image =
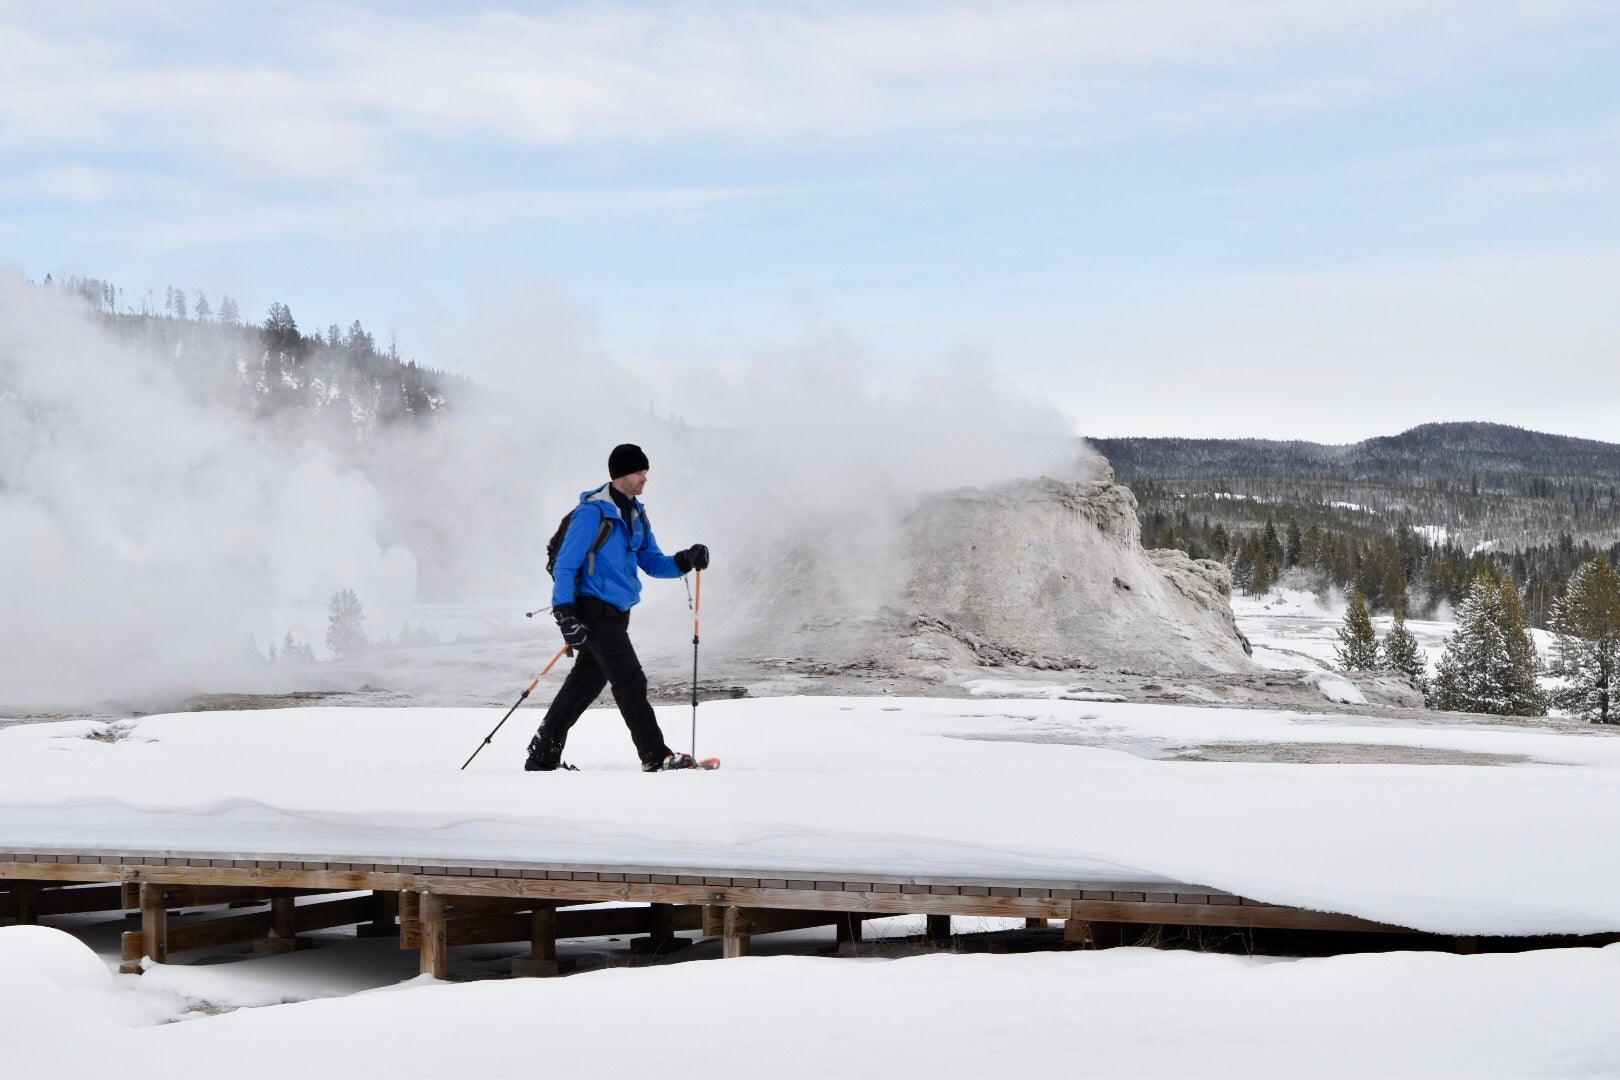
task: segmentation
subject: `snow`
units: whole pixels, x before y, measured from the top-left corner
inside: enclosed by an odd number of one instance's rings
[[[1344,678],[1330,672],[1321,671],[1307,673],[1306,680],[1318,688],[1325,698],[1336,703],[1366,705],[1368,700],[1356,686]]]
[[[1337,649],[1346,606],[1345,598],[1336,592],[1324,599],[1307,590],[1282,588],[1260,597],[1234,595],[1231,602],[1239,627],[1252,644],[1254,660],[1263,667],[1275,670],[1320,671],[1337,667]],[[1406,626],[1416,638],[1432,672],[1456,624],[1448,620],[1407,619]],[[1394,619],[1387,615],[1373,618],[1374,629],[1380,638],[1387,634]],[[1531,631],[1544,657],[1550,648],[1550,637],[1541,631]]]
[[[1278,960],[1140,949],[1017,955],[932,955],[887,959],[768,957],[591,972],[564,979],[439,983],[423,978],[352,995],[163,1023],[134,1019],[139,1012],[172,1020],[188,988],[198,1001],[217,988],[221,969],[169,966],[142,976],[119,976],[114,989],[68,993],[55,986],[50,969],[12,960],[13,940],[28,927],[0,929],[0,1008],[9,1019],[7,1075],[37,1077],[239,1077],[651,1076],[1126,1077],[1149,1076],[1598,1076],[1620,1070],[1620,1042],[1612,1021],[1620,1007],[1620,946],[1501,955],[1393,954]],[[82,965],[91,952],[62,934],[61,966]],[[114,1017],[89,1000],[95,993],[133,1006]]]
[[[566,756],[584,772],[538,776],[518,769],[535,713],[515,717],[465,773],[458,767],[500,718],[501,709],[318,708],[157,716],[105,725],[84,721],[0,729],[0,835],[9,849],[493,865],[540,862],[827,876],[976,877],[1025,882],[1179,882],[1222,889],[1253,898],[1458,935],[1620,932],[1620,862],[1591,858],[1592,837],[1620,833],[1620,739],[1601,732],[1490,724],[1399,724],[1380,718],[1055,699],[796,698],[705,702],[698,752],[722,752],[727,766],[717,774],[641,775],[617,714],[597,709],[576,727]],[[1278,744],[1429,748],[1466,760],[1516,760],[1514,767],[1284,764],[1174,760],[1183,748]],[[659,711],[666,734],[686,733],[690,710],[669,706]]]
[[[711,701],[700,706],[697,750],[727,758],[718,773],[641,775],[616,712],[591,710],[574,730],[567,756],[581,773],[526,775],[517,768],[539,710],[520,710],[465,773],[458,768],[506,708],[311,708],[39,723],[0,728],[0,848],[385,861],[535,862],[1005,879],[1022,881],[1181,882],[1458,935],[1620,931],[1620,868],[1603,843],[1620,831],[1620,736],[1586,726],[1121,703],[1069,674],[967,679],[965,699],[833,697]],[[442,983],[414,976],[415,954],[341,930],[312,935],[319,948],[274,956],[184,954],[139,976],[116,975],[118,916],[60,917],[98,949],[50,927],[0,927],[0,1015],[7,1016],[6,1076],[136,1077],[291,1076],[1443,1076],[1620,1075],[1620,946],[1467,956],[1409,952],[1285,960],[1139,948],[1019,955],[914,954],[898,940],[918,919],[872,924],[861,958],[766,954],[831,942],[827,930],[758,938],[755,958],[721,961],[708,941],[663,967],[594,969],[563,979]],[[1307,594],[1244,600],[1240,618],[1259,655],[1292,660],[1328,694],[1355,690],[1317,659],[1340,616]],[[1289,760],[1349,745],[1390,761],[1418,749],[1450,764],[1293,764]],[[672,742],[685,747],[691,709],[664,706],[658,716]],[[454,963],[482,969],[517,950],[468,946]],[[1210,750],[1252,748],[1269,762],[1184,760]]]

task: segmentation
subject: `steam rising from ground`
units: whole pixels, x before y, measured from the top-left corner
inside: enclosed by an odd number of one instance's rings
[[[163,363],[115,342],[68,298],[9,277],[0,281],[0,489],[1,705],[39,706],[208,685],[255,689],[266,678],[250,635],[295,629],[307,640],[315,629],[309,616],[342,581],[367,590],[379,608],[405,611],[417,573],[410,551],[379,541],[381,499],[367,479],[313,444],[280,444],[269,428],[245,427],[187,398]]]
[[[701,539],[715,551],[711,579],[721,596],[704,614],[723,622],[746,596],[753,618],[771,606],[773,577],[797,551],[818,550],[840,568],[823,598],[860,607],[881,605],[899,580],[898,521],[929,491],[1041,474],[1071,477],[1087,467],[1066,424],[1054,411],[1015,396],[968,368],[937,367],[919,378],[879,385],[837,348],[819,346],[763,358],[745,375],[693,370],[651,375],[599,354],[579,328],[488,322],[469,348],[507,362],[491,388],[432,426],[393,429],[351,452],[331,449],[291,428],[247,420],[187,393],[165,361],[118,342],[70,300],[10,276],[0,281],[0,642],[0,707],[33,708],[196,689],[286,689],[290,672],[261,663],[262,649],[290,629],[322,655],[327,597],[343,587],[358,591],[374,636],[394,634],[419,598],[500,597],[518,609],[547,599],[542,545],[580,491],[604,482],[606,453],[617,441],[639,442],[654,463],[645,499],[666,552]],[[641,625],[686,618],[685,604],[670,600],[637,613]],[[670,403],[662,417],[646,407],[650,398]]]

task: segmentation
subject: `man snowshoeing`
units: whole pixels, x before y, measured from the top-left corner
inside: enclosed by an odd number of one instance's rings
[[[621,444],[609,456],[610,483],[582,494],[555,556],[552,612],[565,642],[574,648],[577,660],[528,746],[527,771],[547,771],[570,767],[560,761],[569,730],[605,687],[609,685],[634,742],[644,772],[696,767],[693,757],[667,747],[647,696],[647,681],[628,635],[629,611],[641,597],[638,570],[656,578],[676,578],[709,565],[707,546],[698,543],[671,556],[660,551],[639,498],[646,484],[650,462],[638,445]]]

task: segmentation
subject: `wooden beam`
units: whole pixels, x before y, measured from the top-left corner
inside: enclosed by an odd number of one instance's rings
[[[295,896],[321,894],[331,890],[318,889],[264,888],[249,886],[198,884],[167,884],[164,889],[166,905],[171,909],[210,907],[224,904],[263,903],[275,898],[287,898]]]
[[[356,927],[356,937],[372,937],[395,936],[401,934],[397,920],[399,893],[383,890],[374,890],[370,896],[369,916]]]
[[[326,901],[299,905],[295,908],[294,921],[294,932],[302,934],[335,927],[363,923],[374,915],[374,902],[372,896],[352,896]]]
[[[537,902],[534,898],[495,896],[444,894],[445,910],[448,915],[461,916],[492,914],[512,915],[533,910]]]
[[[489,944],[530,939],[532,917],[527,913],[505,914],[466,914],[460,898],[446,898],[444,906],[450,945]],[[561,910],[556,916],[556,937],[564,939],[631,935],[648,931],[652,917],[649,908],[638,907]],[[677,929],[697,929],[701,916],[697,908],[671,908],[665,920],[673,933]],[[544,902],[528,901],[525,906],[531,909]]]
[[[592,902],[657,903],[762,909],[809,909],[877,914],[964,915],[1192,925],[1399,932],[1405,929],[1346,916],[1246,903],[1208,889],[1186,893],[1106,890],[1097,899],[1074,899],[1077,891],[994,885],[926,886],[870,884],[851,889],[851,883],[760,879],[713,878],[697,875],[568,874],[517,876],[459,875],[437,867],[335,869],[328,864],[226,866],[168,859],[165,864],[125,864],[112,859],[93,863],[52,862],[39,856],[22,856],[23,861],[0,862],[0,877],[72,881],[132,881],[356,891],[377,889],[425,891],[444,894]],[[591,880],[600,877],[645,877],[645,881]]]
[[[171,924],[168,931],[168,953],[175,953],[271,940],[267,936],[277,931],[278,917],[272,909]],[[290,924],[283,921],[281,925],[290,941],[296,934],[361,922],[369,913],[369,897],[350,897],[312,904],[297,905]],[[126,961],[144,955],[144,931],[130,931],[123,935]]]
[[[88,885],[80,886],[48,888],[39,891],[37,911],[39,915],[69,914],[125,910],[123,891],[118,885]]]
[[[171,927],[169,933],[169,952],[181,952],[239,944],[246,944],[265,939],[273,930],[275,920],[271,910],[253,912],[183,923]]]
[[[1360,919],[1351,916],[1260,905],[1218,905],[1078,900],[1072,902],[1070,918],[1088,922],[1147,923],[1189,926],[1204,926],[1400,933],[1417,933],[1409,929]]]
[[[448,889],[464,894],[547,896],[585,902],[662,903],[760,908],[813,909],[831,912],[848,911],[872,915],[923,914],[949,914],[1020,918],[1029,917],[1068,918],[1071,900],[1042,896],[994,896],[984,886],[969,894],[953,892],[855,892],[808,888],[719,887],[695,884],[568,881],[520,878],[417,878],[417,882],[436,890]]]

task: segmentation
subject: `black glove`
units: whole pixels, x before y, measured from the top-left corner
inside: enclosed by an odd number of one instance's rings
[[[675,553],[673,558],[679,571],[684,574],[692,570],[700,571],[708,568],[710,559],[708,548],[702,544],[696,544],[683,551]]]
[[[588,636],[585,626],[578,618],[576,608],[571,603],[553,608],[552,613],[564,640],[572,648],[577,648],[586,643]]]

